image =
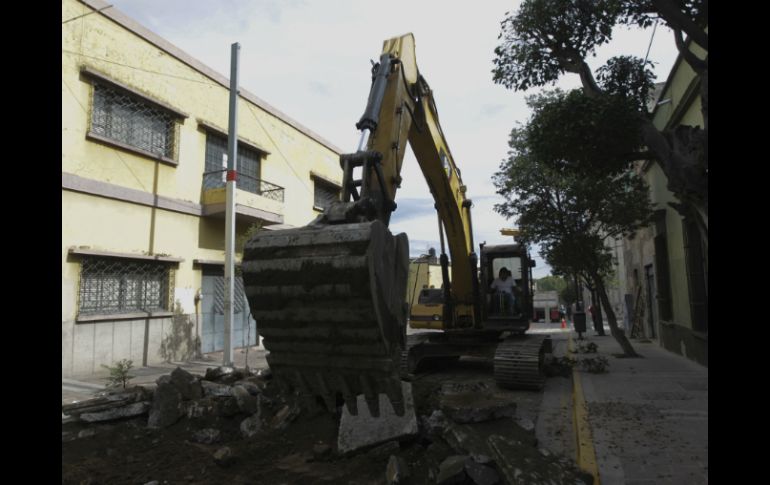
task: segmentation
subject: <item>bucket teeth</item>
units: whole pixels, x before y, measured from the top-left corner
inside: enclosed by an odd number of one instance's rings
[[[349,412],[357,414],[356,396],[363,394],[373,417],[379,415],[379,394],[387,395],[396,412],[402,414],[403,402],[398,371],[399,357],[404,344],[405,316],[403,310],[408,272],[408,242],[405,235],[393,236],[380,220],[366,223],[309,226],[296,229],[258,232],[245,246],[242,268],[246,295],[268,355],[267,360],[277,379],[297,389],[308,407],[316,407],[321,400],[329,411],[336,412],[338,395],[342,397]]]

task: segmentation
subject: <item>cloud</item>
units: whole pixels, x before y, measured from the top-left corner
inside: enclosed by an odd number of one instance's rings
[[[429,215],[433,215],[435,218],[436,211],[434,205],[435,201],[431,198],[420,198],[398,197],[396,198],[397,208],[392,217],[393,221],[403,222],[412,219]]]

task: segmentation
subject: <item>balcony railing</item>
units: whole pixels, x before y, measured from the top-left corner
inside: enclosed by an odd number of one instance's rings
[[[280,202],[284,202],[284,188],[266,181],[258,179],[242,173],[238,173],[237,178],[237,188],[273,200]],[[214,171],[204,172],[203,177],[203,190],[226,187],[226,170],[218,170]]]

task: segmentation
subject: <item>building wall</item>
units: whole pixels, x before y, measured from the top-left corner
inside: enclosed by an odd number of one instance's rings
[[[62,24],[62,376],[99,372],[102,366],[126,358],[145,365],[190,357],[196,349],[194,324],[197,308],[195,296],[201,286],[201,269],[193,260],[224,261],[224,221],[221,216],[205,215],[205,208],[224,201],[224,190],[202,190],[207,132],[204,124],[226,130],[228,119],[229,81],[132,21],[114,7]],[[316,217],[311,172],[339,184],[342,176],[338,161],[339,149],[242,88],[239,100],[239,138],[267,153],[261,160],[261,179],[284,188],[284,203],[239,190],[236,203],[251,215],[237,217],[236,233],[241,236],[253,222],[302,226]],[[107,320],[96,322],[77,322],[78,293],[81,259],[70,252],[75,248],[133,255],[165,255],[183,259],[174,268],[173,308],[167,317],[132,320]],[[87,138],[93,87],[83,68],[92,70],[187,115],[178,125],[176,165]],[[62,19],[73,18],[108,4],[95,0],[63,0]]]
[[[693,331],[683,233],[682,216],[668,203],[677,202],[677,198],[667,189],[667,179],[657,162],[639,166],[650,188],[650,197],[655,209],[664,212],[672,312],[671,320],[664,320],[654,311],[656,329],[654,336],[662,346],[669,350],[683,355],[704,365],[708,365],[708,337]],[[672,128],[678,125],[702,126],[701,101],[694,71],[680,58],[674,66],[659,97],[653,115],[653,122],[658,129]],[[625,239],[624,244],[626,293],[636,295],[637,283],[644,284],[644,266],[652,264],[656,274],[662,270],[655,265],[655,252],[653,241],[656,231],[654,225],[642,229],[636,233],[633,239]],[[691,48],[698,56],[703,57],[703,51],[693,44]],[[640,282],[634,281],[633,269],[638,271]],[[651,329],[645,327],[645,336],[652,337]]]

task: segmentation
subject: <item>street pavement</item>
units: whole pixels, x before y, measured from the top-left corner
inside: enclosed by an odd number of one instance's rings
[[[571,354],[576,359],[606,357],[610,363],[608,373],[594,374],[576,368],[572,378],[552,377],[547,380],[536,416],[535,431],[541,447],[572,457],[604,485],[708,484],[708,369],[683,357],[664,350],[656,342],[631,340],[632,345],[642,358],[617,358],[622,350],[605,326],[606,336],[596,336],[592,329],[583,334],[582,342],[572,328],[561,328],[560,323],[534,323],[530,331],[534,334],[551,333],[555,357]],[[203,375],[206,369],[222,365],[222,353],[218,352],[187,362],[176,362],[133,369],[131,384],[148,385],[178,366],[194,374]],[[107,370],[99,374],[62,380],[62,404],[89,399],[105,388]],[[266,368],[265,349],[253,348],[234,350],[235,366],[255,369]],[[578,343],[594,342],[598,347],[598,354],[576,353]]]
[[[642,358],[617,358],[622,352],[620,346],[606,328],[607,336],[595,336],[593,331],[582,341],[578,341],[576,333],[570,331],[567,345],[575,351],[577,342],[584,344],[592,342],[598,345],[598,354],[577,353],[572,356],[579,359],[601,355],[609,360],[609,372],[597,374],[578,369],[573,376],[573,417],[580,414],[576,401],[582,398],[588,424],[588,447],[592,448],[596,461],[596,473],[602,485],[669,485],[680,484],[695,485],[708,483],[708,369],[683,357],[665,350],[655,342],[631,339],[631,343]],[[550,398],[547,387],[544,403]]]

